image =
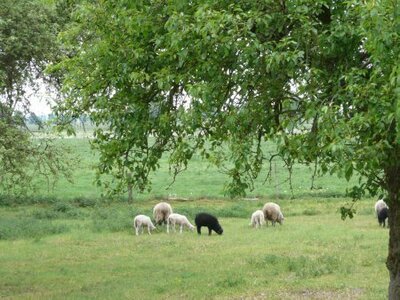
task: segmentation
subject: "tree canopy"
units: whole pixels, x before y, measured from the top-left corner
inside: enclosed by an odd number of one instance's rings
[[[399,19],[400,13],[397,1],[282,0],[246,1],[169,1],[155,0],[150,1],[114,1],[84,2],[74,15],[75,24],[63,34],[64,47],[75,54],[67,57],[54,69],[63,72],[64,91],[68,97],[58,109],[62,127],[69,124],[62,122],[86,113],[96,125],[94,144],[100,151],[99,174],[114,174],[117,192],[130,184],[141,190],[149,184],[148,174],[157,168],[159,159],[167,150],[175,175],[187,167],[194,152],[198,151],[227,172],[232,180],[226,191],[232,195],[241,195],[252,186],[252,181],[274,157],[262,152],[262,141],[273,140],[277,146],[277,153],[290,168],[293,163],[317,163],[322,173],[334,173],[349,180],[353,176],[360,176],[359,185],[353,188],[351,195],[356,199],[368,192],[373,195],[385,190],[390,208],[390,242],[388,262],[391,278],[389,298],[400,294],[400,244],[399,216],[400,127],[399,123],[400,67]],[[352,215],[353,209],[344,209],[342,213]]]
[[[95,144],[101,151],[100,173],[112,173],[121,180],[130,180],[140,190],[147,186],[149,173],[157,167],[157,162],[164,151],[171,151],[170,160],[176,173],[185,168],[196,149],[220,166],[231,160],[227,172],[233,180],[227,191],[232,195],[244,194],[269,158],[261,151],[260,142],[273,139],[278,145],[277,153],[290,166],[294,161],[312,163],[317,159],[322,172],[336,173],[348,179],[355,173],[362,175],[363,186],[353,192],[368,190],[373,194],[385,185],[384,171],[393,160],[393,142],[397,141],[397,112],[395,100],[397,65],[395,19],[389,3],[387,7],[354,1],[237,1],[233,3],[226,1],[171,1],[167,6],[163,1],[83,4],[75,15],[76,24],[63,35],[66,47],[76,50],[76,55],[65,59],[58,69],[67,70],[64,89],[70,98],[58,109],[65,121],[87,112],[98,128],[95,133]],[[229,145],[229,152],[217,150],[223,145]],[[133,174],[133,178],[124,175],[127,171]]]
[[[50,61],[54,61],[58,53],[56,38],[59,28],[62,23],[57,21],[55,6],[50,6],[41,1],[20,0],[16,1],[5,0],[0,2],[0,191],[4,193],[25,193],[33,187],[34,178],[38,176],[44,177],[50,185],[60,176],[65,176],[70,179],[72,162],[64,159],[67,154],[61,147],[55,145],[50,138],[34,140],[26,125],[26,118],[30,113],[30,95],[36,92],[38,79],[50,79],[44,74],[44,70]]]

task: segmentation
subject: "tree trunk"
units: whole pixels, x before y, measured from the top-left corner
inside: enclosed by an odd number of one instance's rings
[[[131,204],[133,200],[133,184],[131,183],[132,173],[130,172],[127,173],[128,181],[128,188],[127,186],[128,194],[128,203]]]
[[[133,189],[132,184],[129,184],[128,187],[128,203],[131,204],[133,200]]]
[[[395,199],[390,199],[389,204],[389,224],[390,228],[389,235],[390,235],[389,242],[389,252],[387,260],[387,267],[389,271],[390,275],[389,292],[389,300],[400,300],[400,204],[398,200],[396,195]]]
[[[389,217],[389,250],[386,264],[390,274],[389,295],[388,299],[393,300],[400,300],[400,203],[399,199],[400,193],[400,183],[399,179],[400,165],[395,165],[385,170],[385,174],[388,193]]]

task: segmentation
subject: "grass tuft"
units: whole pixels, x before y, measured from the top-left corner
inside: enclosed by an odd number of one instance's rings
[[[21,238],[41,238],[48,235],[58,234],[68,232],[69,228],[63,224],[55,224],[48,220],[39,220],[32,218],[17,219],[15,218],[2,218],[0,221],[0,240],[13,240]]]

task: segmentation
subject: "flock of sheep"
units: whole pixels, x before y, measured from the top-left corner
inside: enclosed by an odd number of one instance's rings
[[[165,202],[161,202],[154,206],[153,211],[154,222],[156,225],[167,224],[167,234],[170,230],[170,226],[172,226],[173,231],[176,232],[176,225],[180,225],[180,234],[183,230],[183,227],[187,227],[189,230],[193,231],[195,227],[189,221],[186,216],[173,212],[171,205]],[[284,217],[278,204],[271,202],[265,204],[263,208],[254,212],[251,217],[251,221],[250,225],[257,228],[270,221],[274,227],[276,222],[282,224],[284,220]],[[216,217],[210,214],[202,212],[197,214],[195,217],[195,224],[197,229],[197,233],[201,235],[201,227],[207,227],[210,235],[213,230],[218,234],[222,234],[223,230]],[[149,216],[143,215],[137,215],[134,219],[133,225],[136,235],[143,233],[144,227],[147,227],[148,234],[151,235],[151,231],[156,228]]]
[[[181,234],[184,226],[193,231],[195,227],[189,221],[186,216],[173,212],[171,205],[165,202],[161,202],[154,206],[153,211],[154,222],[156,225],[167,224],[167,233],[170,233],[170,226],[172,226],[173,231],[176,232],[176,225],[179,225]],[[276,222],[282,224],[284,220],[284,217],[278,204],[271,202],[267,202],[261,210],[256,210],[251,216],[251,221],[249,225],[255,228],[259,228],[270,221],[274,227]],[[195,218],[195,224],[197,229],[197,233],[201,235],[201,227],[207,227],[210,235],[213,230],[218,234],[222,234],[223,230],[216,217],[210,214],[202,212],[197,214]],[[149,235],[156,228],[151,219],[151,218],[145,215],[137,215],[134,219],[133,225],[136,235],[143,233],[144,227],[146,227]],[[388,218],[389,208],[382,198],[375,203],[375,211],[379,225],[385,227],[386,225],[386,219]]]

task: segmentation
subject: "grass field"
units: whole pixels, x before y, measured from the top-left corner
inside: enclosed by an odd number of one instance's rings
[[[249,227],[249,213],[263,205],[262,201],[201,200],[185,202],[172,202],[175,211],[187,214],[191,221],[196,211],[208,211],[219,215],[225,234],[208,236],[203,228],[203,235],[186,231],[182,234],[167,234],[164,228],[159,228],[151,235],[134,236],[131,227],[132,217],[138,213],[149,214],[156,201],[147,201],[136,205],[116,204],[82,208],[72,204],[64,207],[58,202],[52,205],[7,207],[0,208],[2,229],[9,228],[0,243],[0,297],[15,299],[94,299],[331,299],[385,299],[388,282],[388,275],[385,264],[387,250],[388,230],[379,228],[373,214],[370,201],[363,201],[358,204],[359,213],[354,219],[342,221],[336,209],[345,199],[328,200],[315,199],[311,200],[283,200],[279,202],[287,218],[283,226],[267,227],[257,230]],[[27,221],[31,231],[22,236],[18,229],[27,225],[19,220]]]
[[[154,175],[154,189],[149,193],[136,196],[132,205],[120,200],[100,199],[101,190],[92,185],[96,155],[90,151],[87,140],[76,138],[65,140],[81,158],[80,168],[75,172],[75,183],[60,182],[51,192],[43,188],[25,202],[30,204],[16,203],[3,197],[0,201],[0,298],[9,299],[386,299],[389,276],[385,265],[388,243],[388,230],[379,228],[373,211],[374,198],[363,199],[356,204],[357,213],[355,218],[341,221],[338,208],[350,200],[344,197],[344,190],[352,184],[331,176],[316,179],[318,190],[310,191],[311,169],[296,165],[293,182],[296,199],[291,199],[288,184],[283,184],[287,175],[278,162],[274,180],[262,186],[262,178],[248,197],[258,196],[259,200],[228,199],[223,197],[223,184],[227,178],[195,156],[190,167],[168,191],[164,188],[171,182],[165,157],[161,170]],[[217,215],[225,234],[208,236],[203,228],[203,235],[186,231],[182,234],[167,234],[165,228],[159,228],[151,235],[134,236],[132,228],[133,217],[137,214],[151,215],[152,207],[162,199],[167,199],[169,194],[189,199],[185,201],[171,201],[174,211],[187,215],[192,223],[196,212],[206,211]],[[274,201],[281,205],[285,218],[284,225],[257,230],[249,227],[250,214],[268,201]]]
[[[220,172],[216,167],[201,159],[200,155],[194,155],[188,166],[188,170],[179,175],[171,187],[172,177],[169,171],[167,154],[160,161],[161,168],[151,175],[152,183],[152,188],[151,192],[138,193],[134,195],[136,200],[163,198],[172,195],[183,198],[195,199],[204,198],[225,198],[224,187],[228,181],[228,177]],[[90,198],[99,198],[104,190],[94,185],[96,159],[98,155],[90,149],[88,138],[78,137],[80,138],[65,139],[61,142],[74,149],[80,160],[79,165],[74,174],[74,184],[61,179],[54,188],[49,190],[44,181],[40,183],[36,196],[64,199],[71,199],[79,197]],[[310,191],[313,166],[294,165],[292,178],[294,195],[298,198],[321,197],[344,197],[346,189],[353,186],[356,180],[347,182],[344,178],[340,179],[335,176],[326,175],[316,178],[314,185],[316,189]],[[259,178],[255,180],[254,191],[248,191],[248,197],[288,198],[292,197],[288,180],[288,173],[281,160],[275,160],[272,165],[272,178],[266,180],[268,166],[266,165]],[[265,153],[274,153],[275,147],[271,144],[265,144],[264,149]]]

